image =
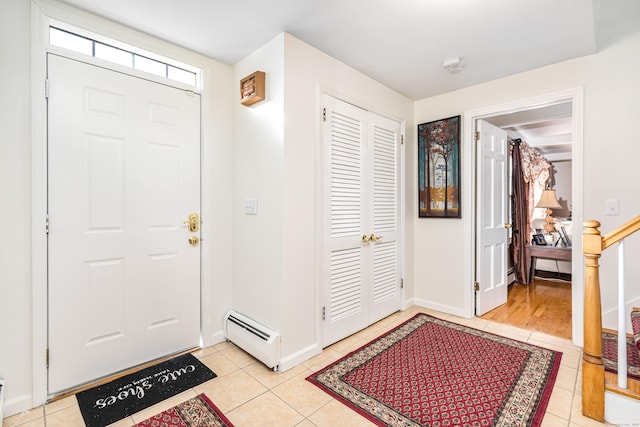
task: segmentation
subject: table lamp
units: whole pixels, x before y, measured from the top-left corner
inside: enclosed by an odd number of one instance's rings
[[[556,220],[550,215],[553,213],[552,209],[562,209],[562,207],[557,200],[555,190],[548,188],[543,191],[541,197],[535,207],[538,208],[545,208],[546,210],[545,224],[543,228],[545,232],[549,233],[553,232],[555,228],[553,224]]]

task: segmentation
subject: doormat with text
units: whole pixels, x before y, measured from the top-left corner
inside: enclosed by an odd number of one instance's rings
[[[102,427],[129,416],[139,411],[216,377],[216,374],[191,354],[185,354],[107,383],[76,394],[77,400],[84,420],[87,427]]]

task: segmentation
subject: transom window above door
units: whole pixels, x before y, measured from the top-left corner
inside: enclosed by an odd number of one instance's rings
[[[171,64],[128,49],[123,48],[60,28],[53,26],[49,26],[49,44],[60,47],[79,53],[152,74],[170,80],[196,87],[198,86],[198,73],[187,68],[192,68],[184,64]]]

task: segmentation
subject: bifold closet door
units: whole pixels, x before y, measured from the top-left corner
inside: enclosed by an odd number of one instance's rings
[[[399,173],[400,124],[326,95],[323,128],[323,172],[324,192],[322,280],[323,294],[323,345],[326,346],[360,330],[400,308]]]

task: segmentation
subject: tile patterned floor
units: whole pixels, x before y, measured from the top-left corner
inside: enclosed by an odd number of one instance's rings
[[[221,343],[199,351],[194,354],[216,373],[218,377],[111,425],[118,427],[130,426],[190,398],[202,392],[210,397],[236,427],[334,427],[338,426],[361,427],[375,426],[371,422],[337,401],[305,380],[307,376],[364,344],[387,330],[408,319],[418,312],[424,312],[448,320],[563,352],[561,366],[542,426],[585,426],[604,426],[581,415],[581,398],[580,371],[581,349],[567,340],[478,318],[464,319],[414,306],[380,321],[366,329],[327,348],[322,353],[300,365],[283,373],[275,373],[230,343]],[[3,427],[66,427],[85,426],[74,396],[65,398],[5,419]]]

